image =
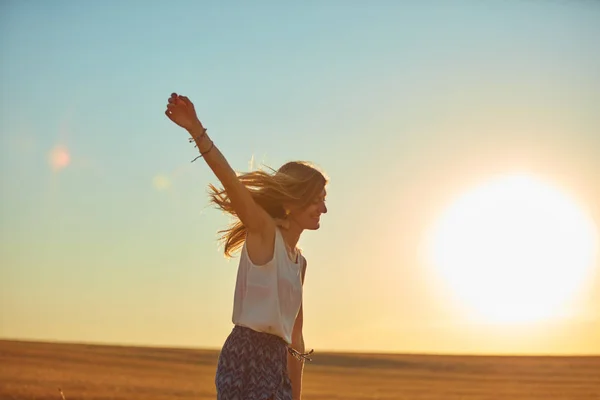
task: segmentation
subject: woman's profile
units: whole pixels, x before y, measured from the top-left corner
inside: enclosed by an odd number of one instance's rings
[[[188,132],[200,153],[223,187],[210,186],[210,199],[217,207],[233,216],[236,220],[229,228],[221,231],[225,256],[231,256],[238,250],[240,254],[235,291],[232,321],[234,325],[220,352],[215,379],[218,400],[299,400],[301,396],[303,364],[310,353],[305,353],[303,333],[303,286],[307,261],[296,246],[304,230],[319,230],[321,215],[327,212],[325,202],[327,178],[309,163],[297,161],[287,163],[272,173],[254,171],[238,176],[211,139],[197,116],[194,106],[187,97],[173,93],[168,101],[166,116]]]

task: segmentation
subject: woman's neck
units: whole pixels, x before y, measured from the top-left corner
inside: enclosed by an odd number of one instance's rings
[[[285,242],[290,248],[290,249],[294,249],[296,247],[300,237],[302,233],[302,229],[291,223],[288,229],[282,229],[282,235]]]

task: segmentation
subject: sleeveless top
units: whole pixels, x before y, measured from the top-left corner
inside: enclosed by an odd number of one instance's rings
[[[292,344],[292,330],[302,302],[303,289],[302,284],[302,271],[305,264],[305,258],[299,253],[296,263],[289,258],[280,228],[276,228],[274,251],[272,259],[264,265],[258,266],[253,264],[249,257],[245,242],[242,249],[238,269],[235,290],[232,322],[236,325],[244,326],[259,332],[263,332],[279,336],[289,344]]]

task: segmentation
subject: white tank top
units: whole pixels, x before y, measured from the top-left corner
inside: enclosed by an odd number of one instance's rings
[[[256,331],[268,333],[279,336],[291,345],[292,340],[292,330],[302,302],[302,270],[305,264],[303,255],[299,254],[297,262],[293,262],[288,256],[285,244],[279,228],[276,228],[274,254],[272,260],[261,266],[254,265],[249,258],[245,242],[241,251],[234,297],[233,315],[232,322],[237,325],[245,326]]]

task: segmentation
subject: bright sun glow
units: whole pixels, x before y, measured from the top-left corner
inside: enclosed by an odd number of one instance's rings
[[[446,211],[429,236],[427,253],[432,264],[459,298],[487,321],[495,323],[528,323],[557,317],[558,311],[582,286],[592,269],[597,249],[597,233],[592,221],[564,194],[542,182],[524,175],[511,175],[494,180],[463,195]]]

